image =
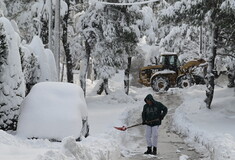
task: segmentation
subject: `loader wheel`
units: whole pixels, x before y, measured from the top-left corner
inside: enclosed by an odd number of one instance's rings
[[[181,77],[180,76],[177,82],[178,87],[182,88],[186,88],[192,86],[193,85],[193,81],[191,77],[192,76],[185,75]]]
[[[153,90],[157,92],[162,91],[167,91],[169,88],[169,80],[165,77],[156,77],[152,79],[151,86]]]

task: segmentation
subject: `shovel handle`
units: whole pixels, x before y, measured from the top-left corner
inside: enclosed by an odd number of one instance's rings
[[[135,124],[127,127],[123,126],[124,127],[113,127],[119,130],[124,131],[127,129],[138,126],[142,125],[142,123],[137,123],[139,124]],[[156,120],[148,121],[148,123],[156,121],[159,121],[159,119],[154,119]]]
[[[142,125],[142,123],[138,123],[140,124],[137,124],[126,127],[126,129],[138,126]]]
[[[126,129],[138,126],[142,125],[142,123],[140,123],[126,127]],[[154,121],[159,121],[159,119],[155,119],[155,120],[148,121],[147,123],[156,122]]]

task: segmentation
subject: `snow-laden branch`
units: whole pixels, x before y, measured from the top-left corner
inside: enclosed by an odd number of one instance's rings
[[[107,5],[116,5],[120,6],[133,5],[137,5],[150,3],[155,2],[159,2],[159,0],[149,0],[147,1],[140,2],[128,3],[114,3],[106,2],[96,1],[96,3],[99,3]]]

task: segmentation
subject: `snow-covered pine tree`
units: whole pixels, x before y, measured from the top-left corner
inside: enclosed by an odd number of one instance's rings
[[[120,42],[122,42],[124,46],[124,50],[128,57],[127,64],[127,68],[125,71],[124,84],[128,85],[124,85],[126,94],[128,94],[129,88],[129,72],[131,65],[131,59],[138,56],[144,53],[137,52],[136,49],[138,45],[137,45],[140,39],[144,37],[148,45],[153,46],[151,45],[155,46],[156,35],[157,27],[158,29],[156,18],[152,9],[153,5],[149,4],[147,5],[130,5],[128,6],[124,15],[125,22],[121,29],[124,30],[120,33],[124,33],[124,39]]]
[[[235,38],[234,27],[233,27],[235,24],[235,10],[234,6],[235,2],[234,0],[233,1],[225,0],[221,5],[221,12],[223,13],[223,17],[221,19],[221,23],[220,23],[223,27],[220,38],[221,37],[224,37],[222,45],[224,45],[224,47],[221,52],[220,50],[217,54],[223,58],[221,59],[225,59],[226,60],[222,63],[226,65],[228,77],[228,87],[235,87],[235,43]],[[221,68],[225,65],[221,66],[217,66],[217,68]]]
[[[171,17],[170,13],[174,12],[174,7],[170,6],[170,4],[165,1],[161,1],[159,5],[158,6],[156,13],[158,25],[157,36],[158,34],[156,42],[159,46],[161,51],[168,51],[177,53],[181,62],[182,63],[186,62],[195,58],[203,58],[205,57],[204,52],[199,52],[200,44],[200,39],[199,35],[200,31],[200,27],[198,26],[194,26],[190,24],[183,21],[179,21],[179,23],[177,23],[173,21],[168,17]],[[204,41],[207,42],[206,38],[208,39],[206,35],[204,37]],[[204,46],[206,45],[204,42]]]
[[[16,128],[19,112],[20,105],[24,97],[25,93],[25,87],[23,75],[20,62],[19,48],[18,44],[19,40],[19,36],[14,30],[9,20],[3,17],[0,17],[0,59],[1,57],[0,64],[1,62],[0,69],[0,129],[5,130],[15,130]]]
[[[139,12],[140,7],[136,6],[123,6],[118,10],[122,11],[122,23],[120,23],[120,28],[118,25],[117,36],[116,41],[120,43],[121,44],[119,45],[124,47],[120,47],[126,55],[127,56],[127,60],[124,59],[126,65],[124,75],[124,90],[127,95],[129,92],[129,88],[130,82],[129,78],[131,66],[132,57],[136,55],[137,55],[138,52],[136,52],[137,43],[139,42],[140,34],[139,35],[140,32],[139,27],[137,21],[141,19],[142,17],[142,15],[140,11]],[[120,3],[123,2],[122,0]]]
[[[20,48],[21,61],[23,73],[24,73],[24,77],[26,86],[26,95],[30,92],[31,88],[37,83],[39,82],[41,70],[40,72],[40,66],[37,57],[32,53],[29,52],[31,51],[27,48],[21,45]]]
[[[100,17],[101,19],[103,17],[100,15],[103,11],[103,7],[102,5],[100,6],[95,3],[91,3],[91,4],[86,11],[79,19],[77,27],[76,27],[78,31],[79,31],[83,42],[81,42],[83,45],[83,50],[86,52],[82,52],[83,55],[81,56],[80,69],[80,84],[85,94],[86,92],[86,76],[88,68],[89,61],[91,57],[91,52],[96,49],[94,49],[97,44],[100,40],[102,35],[101,31],[102,27],[101,29]]]
[[[196,58],[201,58],[205,57],[204,55],[200,54],[199,49],[199,27],[190,26],[190,25],[183,24],[179,26],[173,26],[165,37],[160,38],[159,47],[164,50],[167,51],[174,52],[178,54],[179,54],[179,56],[181,63],[183,63]]]
[[[1,69],[0,70],[1,76],[4,76],[2,75],[3,71],[3,66],[7,64],[8,51],[8,47],[6,39],[5,31],[3,27],[3,24],[0,24],[0,65]]]
[[[33,35],[31,34],[34,33],[33,23],[32,23],[35,19],[32,18],[33,15],[31,11],[30,12],[32,6],[35,2],[36,1],[32,0],[27,1],[27,3],[23,0],[13,0],[9,1],[3,1],[5,2],[8,13],[8,14],[4,15],[10,19],[14,19],[18,25],[20,30],[21,30],[22,35],[26,41],[30,41]]]
[[[52,20],[54,20],[54,14],[51,15],[50,10],[54,10],[52,12],[54,13],[55,4],[56,0],[52,0],[52,6],[50,6],[50,1],[40,0],[34,1],[36,0],[27,0],[27,2],[24,0],[13,0],[9,1],[5,1],[6,6],[9,14],[5,15],[11,19],[14,19],[18,25],[22,35],[27,42],[31,41],[34,35],[39,35],[42,39],[44,44],[48,44],[48,29],[49,17],[52,16]],[[66,3],[62,0],[61,1],[61,15],[62,17],[65,13],[67,7]]]

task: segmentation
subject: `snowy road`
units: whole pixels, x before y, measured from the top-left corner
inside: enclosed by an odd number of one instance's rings
[[[184,142],[182,138],[181,138],[170,130],[172,115],[177,107],[182,103],[182,101],[179,95],[175,93],[174,93],[166,92],[168,93],[159,94],[155,94],[154,97],[155,99],[160,101],[168,107],[168,113],[162,124],[160,128],[159,138],[158,151],[158,155],[157,157],[149,155],[144,155],[143,153],[146,149],[146,145],[144,137],[144,128],[145,127],[139,128],[140,133],[141,134],[135,137],[135,142],[139,143],[139,144],[136,150],[129,151],[129,153],[124,156],[124,160],[156,160],[160,159],[169,160],[198,160],[202,158],[200,154],[195,152],[194,148],[187,146]],[[135,135],[137,127],[136,129],[130,130],[129,133]],[[134,142],[129,142],[132,143]]]

